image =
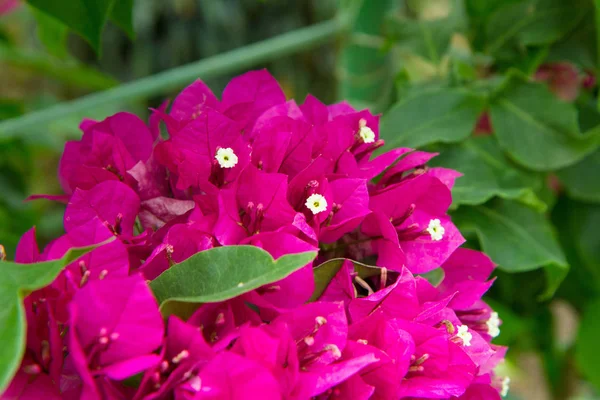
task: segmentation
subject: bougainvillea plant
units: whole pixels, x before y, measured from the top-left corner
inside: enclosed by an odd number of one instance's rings
[[[64,215],[65,234],[39,252],[33,228],[21,238],[14,263],[2,263],[16,277],[9,289],[26,298],[15,309],[26,321],[25,350],[16,344],[14,369],[7,363],[0,374],[7,385],[4,397],[27,399],[223,399],[495,399],[507,394],[509,379],[494,372],[507,350],[490,342],[499,334],[500,317],[481,298],[494,281],[487,279],[495,266],[484,253],[460,247],[464,240],[447,214],[457,171],[425,165],[435,154],[401,148],[372,156],[384,143],[379,137],[379,118],[368,111],[357,111],[344,102],[327,106],[309,95],[301,105],[288,100],[274,78],[263,70],[250,72],[231,80],[219,100],[202,81],[196,81],[179,94],[168,111],[166,104],[153,112],[148,125],[132,114],[119,113],[99,122],[83,120],[81,141],[67,142],[58,173],[65,195],[51,198],[68,202]],[[33,267],[60,258],[66,266],[47,287],[16,278]],[[64,257],[71,248],[96,246],[74,261]],[[160,135],[163,122],[169,139]]]

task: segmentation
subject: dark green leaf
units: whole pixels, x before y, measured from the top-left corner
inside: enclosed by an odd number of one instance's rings
[[[527,82],[526,78],[515,73],[509,75],[499,94],[492,100],[491,109],[492,124],[500,144],[516,162],[534,170],[543,171],[561,168],[576,162],[595,149],[600,141],[600,129],[582,135],[579,130],[576,109],[574,105],[562,101],[552,94],[544,84]]]
[[[461,207],[453,214],[455,222],[461,230],[475,232],[481,244],[482,249],[497,263],[501,269],[510,272],[522,272],[547,267],[546,272],[548,284],[544,297],[551,295],[558,287],[568,270],[568,264],[556,239],[551,225],[544,214],[537,213],[530,208],[511,201],[503,201],[499,200],[490,205],[471,207]]]
[[[600,368],[598,368],[598,361],[600,358],[600,346],[597,344],[600,337],[600,299],[596,299],[588,304],[584,313],[579,329],[575,350],[575,358],[579,368],[586,378],[600,390]]]
[[[223,301],[253,290],[265,285],[282,279],[311,262],[316,256],[316,252],[309,252],[285,255],[274,261],[267,251],[254,246],[225,246],[199,252],[186,260],[171,267],[149,284],[162,308],[168,302],[174,301],[189,303],[206,303]]]
[[[0,262],[0,270],[2,274],[2,280],[0,284],[0,303],[4,309],[0,313],[0,341],[3,345],[0,349],[0,393],[4,391],[19,367],[25,349],[26,329],[25,311],[23,307],[23,298],[33,291],[44,287],[51,283],[65,267],[97,246],[83,248],[71,249],[61,259],[33,264],[19,264],[11,262]]]
[[[506,158],[493,137],[472,137],[457,145],[445,148],[441,151],[439,156],[434,158],[430,164],[434,166],[440,166],[457,170],[464,175],[456,181],[452,193],[454,206],[463,205],[475,205],[482,204],[496,196],[508,199],[513,199],[536,208],[541,211],[545,211],[546,205],[535,195],[535,191],[543,184],[541,177],[529,172],[523,171],[513,167]]]
[[[401,101],[391,108],[382,118],[380,130],[380,135],[386,142],[386,147],[418,147],[439,142],[448,143],[461,141],[468,137],[473,131],[475,124],[485,105],[485,99],[468,91],[463,89],[443,87],[436,87],[421,91]]]
[[[111,10],[110,19],[117,25],[132,39],[135,37],[135,34],[133,26],[133,14],[134,0],[116,0]]]
[[[579,200],[600,203],[600,178],[597,173],[600,172],[600,151],[597,151],[587,157],[580,162],[557,172],[557,174],[568,193],[573,198]]]
[[[341,258],[335,258],[327,261],[314,268],[313,271],[315,279],[315,289],[310,301],[316,301],[323,293],[331,281],[338,272],[347,259]],[[364,264],[353,260],[347,260],[353,262],[354,270],[360,278],[366,278],[377,275],[381,273],[381,268]]]
[[[563,61],[569,61],[573,62],[581,67],[589,69],[594,69],[598,67],[597,59],[596,38],[597,32],[594,14],[590,12],[578,26],[575,30],[556,43],[551,46],[548,61],[558,62]]]
[[[110,13],[113,3],[122,0],[71,0],[67,1],[47,0],[26,0],[29,4],[43,12],[55,18],[80,35],[89,43],[97,53],[100,49],[100,43],[102,31]]]
[[[36,20],[37,34],[39,39],[48,51],[48,52],[57,57],[62,58],[67,57],[68,53],[66,45],[67,41],[68,30],[67,26],[51,16],[32,7],[33,14]]]
[[[496,11],[490,18],[486,27],[486,35],[488,39],[487,51],[493,54],[507,44],[532,45],[539,45],[550,44],[560,39],[575,27],[584,16],[587,8],[583,2],[578,0],[575,4],[561,0],[530,0],[513,4],[509,4]]]

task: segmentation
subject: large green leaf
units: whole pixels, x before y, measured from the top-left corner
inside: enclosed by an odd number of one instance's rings
[[[224,246],[200,252],[192,256],[186,260],[171,267],[149,284],[162,309],[170,302],[187,303],[206,303],[223,301],[253,290],[265,285],[282,279],[311,262],[316,256],[317,252],[308,252],[284,255],[275,261],[269,253],[255,246]]]
[[[598,150],[578,163],[556,172],[568,193],[573,198],[579,200],[600,203],[600,179],[598,175],[600,171],[600,152]]]
[[[133,0],[70,0],[66,1],[50,0],[26,0],[29,4],[46,15],[36,15],[39,26],[41,39],[51,52],[63,54],[67,27],[82,36],[98,54],[100,52],[101,36],[105,25],[109,18],[132,38],[134,37],[133,22]]]
[[[452,192],[454,206],[463,205],[475,205],[482,204],[496,196],[508,199],[513,199],[536,208],[541,211],[545,211],[546,205],[536,196],[535,192],[543,184],[540,176],[514,168],[507,160],[494,138],[487,136],[485,137],[472,137],[461,143],[443,149],[439,156],[434,158],[430,164],[434,166],[440,166],[457,170],[464,175],[455,182]]]
[[[464,89],[443,87],[438,86],[424,90],[406,98],[395,105],[384,115],[381,121],[380,134],[388,147],[404,146],[409,147],[417,147],[439,142],[448,143],[461,141],[468,137],[473,131],[475,124],[485,105],[485,98]]]
[[[25,311],[23,305],[23,299],[31,292],[44,287],[51,283],[65,267],[97,246],[73,249],[66,253],[61,259],[33,264],[21,264],[10,262],[0,262],[0,272],[2,276],[0,283],[0,303],[4,309],[0,313],[0,342],[4,345],[0,346],[0,394],[4,391],[18,369],[25,350],[26,332],[26,324]]]
[[[115,0],[111,11],[110,18],[117,26],[119,26],[132,40],[135,36],[133,25],[133,14],[134,0]]]
[[[574,105],[562,101],[552,94],[544,84],[527,82],[525,78],[513,72],[509,77],[498,94],[491,102],[491,111],[492,123],[500,144],[516,162],[534,170],[545,171],[565,167],[576,162],[595,149],[600,142],[600,130],[597,129],[584,134],[579,131],[576,109]]]
[[[482,248],[499,266],[503,270],[510,272],[519,272],[532,270],[545,267],[548,285],[544,297],[551,296],[558,287],[568,271],[568,264],[562,251],[556,239],[551,225],[544,214],[537,213],[530,208],[511,201],[497,200],[491,204],[473,207],[461,207],[453,214],[455,222],[461,230],[476,233]]]
[[[497,10],[490,18],[486,26],[486,35],[488,39],[487,51],[493,54],[508,44],[531,45],[542,45],[552,43],[560,39],[575,27],[584,16],[588,8],[584,1],[568,2],[561,0],[529,0],[507,5]]]
[[[584,68],[593,70],[598,66],[596,45],[597,41],[597,35],[596,22],[594,17],[594,13],[589,13],[573,32],[571,32],[558,42],[551,46],[547,61],[552,62],[571,61]]]
[[[119,0],[71,0],[67,1],[47,0],[26,0],[29,4],[43,12],[55,18],[80,35],[89,43],[96,52],[99,52],[101,36],[104,26],[108,19],[114,2]]]
[[[596,299],[590,302],[587,306],[580,324],[575,350],[575,356],[579,369],[589,381],[595,385],[598,390],[600,390],[600,370],[598,362],[600,358],[600,346],[598,346],[598,340],[600,337],[600,299]]]
[[[66,44],[68,32],[68,27],[53,17],[32,7],[33,14],[36,20],[37,30],[37,35],[40,41],[52,55],[61,58],[67,57],[68,53]]]

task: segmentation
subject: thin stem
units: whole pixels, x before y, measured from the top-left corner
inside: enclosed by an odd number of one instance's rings
[[[315,47],[335,38],[341,33],[349,28],[351,21],[346,15],[342,14],[334,19],[290,32],[253,44],[160,73],[112,88],[108,90],[91,94],[75,100],[58,104],[40,111],[34,112],[18,118],[10,119],[0,123],[0,139],[12,137],[34,126],[41,126],[58,119],[90,110],[109,104],[145,98],[177,89],[199,77],[206,79],[240,70],[277,58]]]

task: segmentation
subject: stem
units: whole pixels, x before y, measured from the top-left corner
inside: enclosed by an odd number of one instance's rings
[[[337,18],[293,31],[253,44],[147,77],[104,91],[91,94],[75,100],[66,102],[17,118],[10,119],[0,123],[0,139],[12,137],[34,126],[41,126],[58,119],[99,107],[104,105],[144,98],[177,89],[199,77],[206,79],[222,75],[256,65],[272,59],[281,57],[314,47],[333,39],[350,27],[351,19],[342,13]]]

